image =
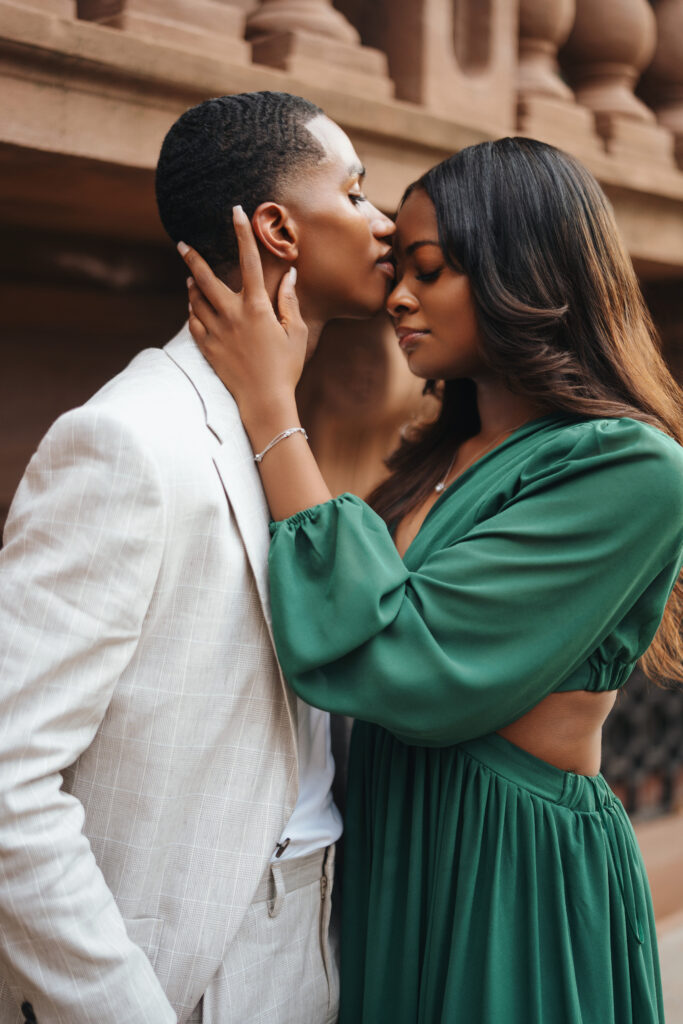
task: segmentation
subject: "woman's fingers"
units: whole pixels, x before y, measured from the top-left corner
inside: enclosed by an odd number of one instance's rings
[[[295,288],[296,280],[296,268],[292,267],[283,277],[279,286],[277,299],[279,319],[287,335],[291,340],[306,343],[308,335],[308,328],[303,320]]]
[[[198,346],[202,349],[208,338],[208,332],[202,323],[194,314],[191,304],[189,305],[189,313],[188,324],[191,335]]]
[[[233,208],[233,223],[238,244],[243,296],[251,300],[261,299],[270,307],[264,281],[261,260],[256,241],[250,222],[240,205]],[[237,308],[238,295],[222,282],[214,273],[200,254],[190,246],[183,242],[179,242],[177,247],[199,289],[214,310],[228,315]]]
[[[238,245],[243,292],[246,298],[253,299],[264,297],[268,299],[266,292],[260,255],[250,221],[241,206],[234,206],[233,211],[233,223]]]
[[[215,311],[198,288],[196,283],[193,278],[188,278],[187,283],[189,300],[192,312],[197,319],[201,321],[206,330],[210,332],[216,332],[218,325],[218,318]]]
[[[231,301],[236,298],[235,293],[215,275],[209,265],[197,251],[183,242],[179,242],[177,247],[199,289],[214,309],[231,309]]]

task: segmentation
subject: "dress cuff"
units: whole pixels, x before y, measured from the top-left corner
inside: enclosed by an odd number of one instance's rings
[[[357,505],[362,503],[358,497],[350,493],[345,493],[322,503],[318,504],[302,510],[283,520],[271,521],[269,526],[271,537],[282,527],[298,528],[308,522],[315,523],[331,509],[348,503]]]

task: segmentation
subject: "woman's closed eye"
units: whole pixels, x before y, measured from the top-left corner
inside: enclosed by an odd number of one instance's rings
[[[415,276],[418,281],[425,283],[433,282],[437,280],[443,269],[443,265],[433,270],[429,271],[416,271]]]
[[[349,198],[354,205],[359,205],[360,203],[367,202],[367,198],[364,194],[360,193],[349,193]]]

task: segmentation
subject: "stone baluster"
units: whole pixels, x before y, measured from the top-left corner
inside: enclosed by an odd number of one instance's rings
[[[359,34],[341,13],[332,6],[331,0],[261,0],[259,6],[247,16],[246,38],[251,42],[253,61],[286,70],[298,79],[373,98],[390,98],[393,94],[393,85],[388,75],[387,60],[384,53],[362,45]]]
[[[196,51],[232,62],[249,63],[249,48],[243,41],[245,14],[244,7],[221,0],[77,0],[79,17],[153,39],[162,44]]]
[[[515,127],[515,76],[517,41],[517,5],[509,0],[373,0],[360,5],[363,37],[388,55],[390,73],[395,83],[397,98],[415,103],[471,131],[460,132],[453,138],[453,147],[493,134],[509,134]],[[340,6],[351,6],[351,0],[338,0]]]
[[[657,27],[657,42],[653,60],[644,75],[639,87],[639,93],[655,112],[660,124],[670,130],[674,136],[676,157],[679,165],[683,170],[683,0],[657,0],[654,8]]]
[[[519,59],[517,71],[517,123],[520,134],[544,140],[586,156],[593,155],[599,148],[599,141],[595,131],[592,113],[577,103],[571,89],[560,76],[557,58],[558,48],[566,41],[572,29],[576,12],[576,0],[520,0],[519,17]]]
[[[576,11],[576,0],[520,0],[519,15],[519,62],[517,72],[517,87],[519,93],[528,96],[542,96],[564,101],[573,101],[573,94],[558,73],[557,52],[560,45],[565,42],[571,32]]]
[[[633,92],[641,71],[650,61],[655,50],[656,32],[654,12],[646,0],[577,0],[576,18],[568,41],[560,52],[560,59],[579,102],[595,114],[597,132],[602,136],[607,152],[618,158],[646,161],[664,166],[673,166],[673,141],[669,132],[657,124],[653,113]]]

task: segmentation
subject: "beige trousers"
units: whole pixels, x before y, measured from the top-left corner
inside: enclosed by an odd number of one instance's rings
[[[330,908],[334,869],[334,846],[306,857],[272,863],[259,887],[243,923],[203,998],[187,1020],[187,1024],[334,1024],[338,1017],[339,983],[335,940],[330,940]]]

